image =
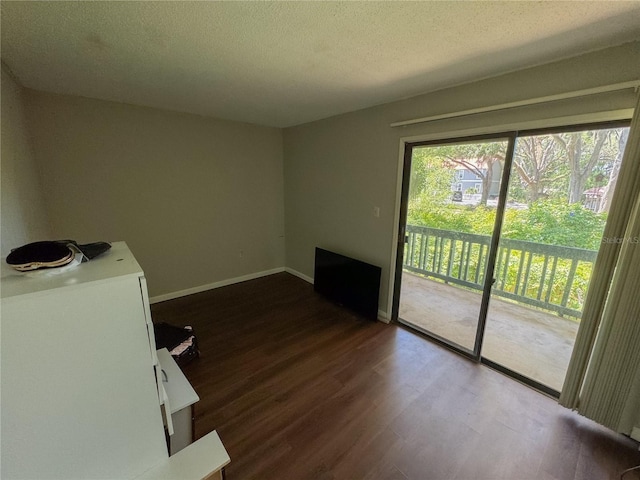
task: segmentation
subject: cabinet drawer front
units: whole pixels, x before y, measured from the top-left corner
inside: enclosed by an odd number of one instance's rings
[[[170,436],[174,434],[173,419],[172,419],[170,402],[162,381],[162,374],[161,376],[160,394],[161,396],[161,406],[163,415],[163,419],[168,431]]]
[[[143,275],[140,279],[140,288],[142,296],[145,319],[147,326],[147,330],[150,350],[151,350],[152,365],[158,365],[158,360],[156,350],[155,334],[152,320],[146,279]]]
[[[160,364],[154,366],[156,381],[156,387],[158,398],[158,403],[163,406],[164,402],[164,398],[163,373]]]
[[[153,370],[149,368],[148,335],[144,318],[138,276],[86,284],[76,288],[63,288],[18,298],[2,307],[2,476],[9,478],[130,478],[147,470],[164,458],[166,450]]]
[[[155,366],[159,364],[159,361],[157,355],[155,338],[155,334],[153,324],[146,324],[148,341],[151,351],[152,365]]]

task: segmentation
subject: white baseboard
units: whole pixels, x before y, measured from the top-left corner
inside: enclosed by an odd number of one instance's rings
[[[195,287],[157,296],[151,297],[149,302],[152,304],[170,300],[222,287],[278,273],[285,272],[289,273],[313,285],[314,279],[296,270],[286,267],[279,267],[274,269],[250,274]],[[384,323],[390,323],[389,314],[382,310],[378,310],[378,320]]]
[[[288,267],[285,267],[284,271],[304,280],[310,284],[314,284],[314,280],[310,277],[295,270]]]
[[[224,280],[183,290],[157,296],[151,297],[149,302],[152,304],[174,299],[177,298],[218,288],[246,281],[251,280],[285,271],[284,266],[269,270],[258,272]]]

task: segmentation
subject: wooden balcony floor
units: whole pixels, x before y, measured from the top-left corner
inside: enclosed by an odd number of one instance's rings
[[[489,308],[482,352],[482,356],[488,359],[556,390],[561,390],[578,329],[579,323],[571,320],[492,297]],[[402,278],[399,316],[403,321],[472,350],[474,342],[481,299],[480,294],[404,272]]]

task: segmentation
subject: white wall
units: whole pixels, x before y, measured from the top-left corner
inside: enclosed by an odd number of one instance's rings
[[[1,107],[0,192],[0,235],[0,253],[3,258],[14,248],[31,242],[50,239],[50,229],[41,192],[40,183],[26,126],[21,86],[12,78],[3,65],[1,75]]]
[[[391,255],[394,236],[400,138],[534,119],[630,107],[634,92],[561,102],[553,107],[542,106],[396,129],[389,127],[391,122],[640,78],[640,41],[579,57],[287,129],[281,130],[109,102],[29,91],[24,91],[37,163],[41,174],[44,199],[55,237],[72,237],[80,241],[127,240],[147,272],[152,297],[167,294],[286,266],[312,278],[314,246],[336,250],[383,267],[380,309],[390,313],[388,294],[393,268]],[[42,208],[16,209],[34,202],[6,200],[10,176],[3,175],[3,249],[6,233],[44,222],[28,220]],[[3,136],[6,124],[4,116],[10,114],[3,104]],[[373,217],[373,207],[380,207],[380,218]],[[8,221],[10,208],[16,221]],[[284,240],[286,214],[286,261]]]
[[[319,246],[337,251],[383,267],[380,309],[390,314],[388,294],[394,267],[391,257],[394,238],[396,200],[399,194],[397,184],[401,138],[426,135],[445,135],[450,132],[535,120],[633,107],[633,90],[591,98],[582,98],[550,105],[530,107],[401,128],[391,128],[390,123],[394,122],[571,91],[615,83],[640,79],[640,41],[621,46],[417,97],[286,129],[284,135],[286,245],[286,266],[307,276],[313,277],[314,247]],[[380,207],[380,218],[373,217],[373,206]]]
[[[282,130],[110,102],[25,90],[25,97],[35,153],[43,181],[43,193],[49,212],[54,236],[62,238],[73,238],[80,242],[125,240],[145,270],[151,296],[162,296],[284,266]]]

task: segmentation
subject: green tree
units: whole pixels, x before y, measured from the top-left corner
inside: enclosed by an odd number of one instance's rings
[[[568,191],[568,202],[572,204],[581,202],[588,180],[598,163],[612,163],[615,158],[613,137],[615,130],[591,130],[586,131],[563,133],[552,135],[553,139],[559,147],[563,158],[568,164],[570,171]]]
[[[567,177],[569,173],[562,161],[558,145],[550,135],[518,137],[513,162],[513,169],[518,173],[521,184],[527,193],[526,202],[531,204],[542,198],[548,198],[551,192],[561,179]],[[515,183],[518,179],[513,178],[511,182]]]
[[[444,161],[433,148],[427,147],[422,147],[413,149],[412,156],[411,175],[409,193],[409,202],[415,202],[419,201],[421,197],[428,197],[431,202],[443,203],[449,200],[451,195],[451,186],[454,180],[454,171],[448,168],[444,165]]]
[[[502,234],[504,238],[516,239],[539,243],[597,250],[599,246],[606,219],[606,215],[595,213],[579,204],[567,204],[566,202],[550,200],[539,200],[523,210],[509,209],[505,212],[505,219]]]
[[[598,249],[606,220],[606,214],[596,213],[579,204],[572,204],[551,200],[539,200],[527,208],[523,209],[508,208],[505,212],[502,233],[503,238],[522,240],[538,243],[596,250]],[[408,225],[421,225],[446,230],[487,235],[492,235],[495,219],[495,208],[490,207],[432,203],[423,197],[410,205],[407,221]]]

